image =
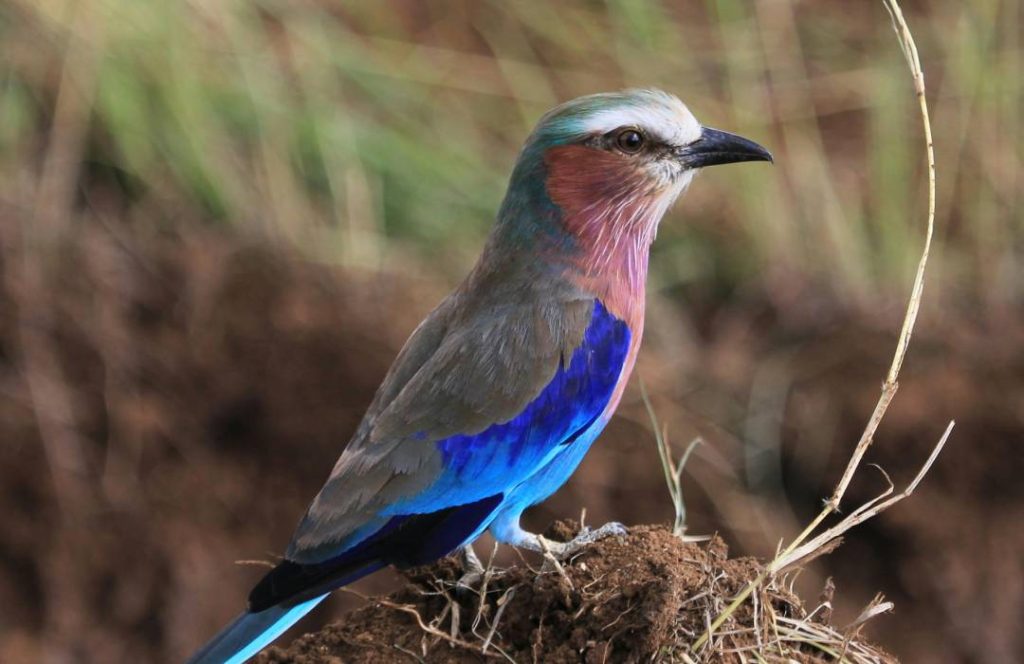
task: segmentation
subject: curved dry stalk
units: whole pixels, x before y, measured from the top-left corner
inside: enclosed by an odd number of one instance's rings
[[[924,246],[918,265],[893,359],[876,406],[833,493],[822,510],[811,522],[765,569],[759,576],[744,588],[692,646],[694,653],[709,642],[711,637],[764,580],[782,569],[806,557],[853,526],[877,514],[910,495],[927,472],[944,445],[953,427],[952,421],[913,482],[900,494],[890,497],[891,489],[855,512],[837,526],[826,531],[806,544],[804,543],[824,520],[838,508],[898,388],[898,378],[918,316],[924,285],[924,279],[934,232],[936,201],[936,170],[932,133],[923,72],[916,44],[897,0],[882,0],[892,20],[899,44],[911,73],[918,102],[925,136],[928,171],[928,212]]]
[[[791,550],[786,554],[775,559],[767,568],[770,575],[797,564],[853,527],[872,518],[878,514],[911,495],[930,468],[946,443],[954,425],[951,421],[938,442],[912,482],[900,493],[893,495],[893,488],[891,484],[883,493],[861,506],[836,525],[826,530],[809,541]]]
[[[915,42],[897,0],[882,0],[889,13],[900,45],[911,73],[920,110],[925,138],[929,188],[927,221],[924,247],[918,265],[895,353],[876,408],[835,491],[827,503],[832,512],[836,510],[852,479],[867,448],[871,445],[874,434],[898,387],[897,379],[907,351],[916,322],[923,293],[924,279],[934,232],[936,201],[936,168],[930,117],[925,90],[924,76]]]
[[[644,383],[641,378],[640,387],[642,400],[646,408],[655,436],[655,440],[666,483],[675,511],[675,518],[672,533],[686,541],[696,541],[685,535],[686,527],[686,510],[682,487],[682,475],[689,459],[695,448],[704,442],[700,437],[693,439],[687,447],[678,463],[674,460],[671,446],[668,439],[667,425],[660,426],[655,412]],[[696,540],[703,540],[699,536]]]

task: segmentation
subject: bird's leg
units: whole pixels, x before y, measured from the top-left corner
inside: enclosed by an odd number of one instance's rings
[[[578,535],[568,542],[556,542],[522,529],[519,524],[519,515],[509,518],[502,518],[503,514],[491,524],[490,529],[495,538],[500,542],[540,553],[550,554],[560,561],[573,555],[592,543],[610,536],[624,536],[629,532],[623,524],[616,522],[610,522],[596,529],[584,527]]]
[[[457,591],[470,591],[483,577],[485,569],[471,544],[466,544],[460,551],[464,573],[459,579],[456,584]]]

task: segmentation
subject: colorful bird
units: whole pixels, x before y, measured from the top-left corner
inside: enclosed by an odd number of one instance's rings
[[[243,662],[271,642],[334,590],[390,564],[401,568],[428,563],[470,544],[487,529],[500,542],[564,556],[603,536],[626,532],[620,524],[610,524],[563,544],[546,542],[519,527],[521,512],[551,495],[569,478],[616,409],[635,361],[643,330],[649,248],[663,214],[688,185],[697,169],[711,165],[773,158],[753,141],[702,126],[677,97],[651,89],[581,96],[543,115],[521,152],[487,244],[471,274],[414,331],[388,373],[360,425],[302,519],[282,561],[258,583],[249,596],[248,609],[193,656],[192,663]]]

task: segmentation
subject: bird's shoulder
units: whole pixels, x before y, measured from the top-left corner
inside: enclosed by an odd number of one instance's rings
[[[369,409],[354,443],[363,446],[379,441],[395,440],[413,436],[437,440],[453,434],[469,434],[513,417],[548,384],[559,367],[567,365],[573,353],[582,343],[598,301],[573,287],[552,288],[550,284],[541,293],[528,288],[496,298],[476,291],[458,290],[447,298],[417,327],[394,362]]]

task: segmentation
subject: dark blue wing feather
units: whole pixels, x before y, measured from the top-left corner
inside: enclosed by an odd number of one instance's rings
[[[583,336],[582,342],[573,352],[568,366],[561,365],[548,385],[518,415],[508,421],[494,424],[476,434],[451,436],[435,442],[443,457],[443,471],[437,482],[418,496],[395,505],[389,512],[411,508],[418,504],[433,503],[440,494],[457,501],[461,488],[469,488],[472,495],[506,492],[550,462],[563,446],[591,427],[605,411],[618,385],[629,350],[631,335],[626,324],[609,313],[600,301],[595,300],[591,320]]]

